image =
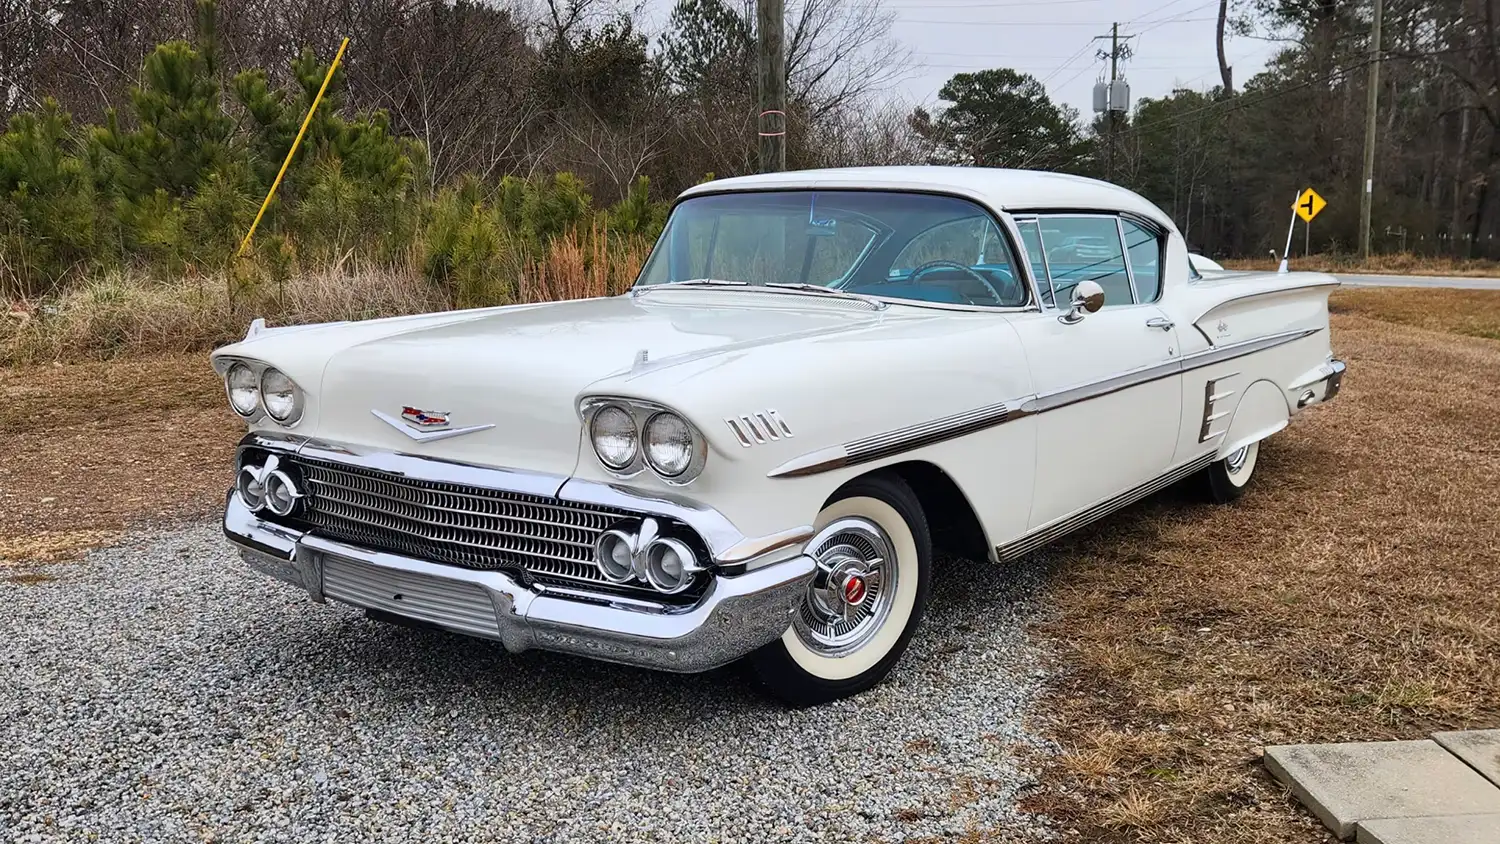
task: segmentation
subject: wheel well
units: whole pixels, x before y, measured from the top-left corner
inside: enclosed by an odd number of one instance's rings
[[[923,461],[912,461],[883,467],[877,472],[887,472],[897,475],[911,487],[921,505],[927,520],[934,548],[961,558],[979,561],[989,560],[991,554],[983,529],[973,508],[966,496],[949,474],[934,464]]]

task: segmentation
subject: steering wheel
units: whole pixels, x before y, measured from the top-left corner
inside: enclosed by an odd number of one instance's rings
[[[955,269],[965,273],[981,283],[993,298],[995,306],[1003,304],[1004,298],[987,278],[971,267],[952,260],[937,259],[927,262],[913,269],[908,278],[911,283],[916,283],[920,274],[933,269],[944,268]],[[971,300],[970,304],[981,304],[975,302]]]

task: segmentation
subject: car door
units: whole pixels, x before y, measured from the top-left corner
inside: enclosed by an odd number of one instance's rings
[[[1172,461],[1181,422],[1181,377],[1175,368],[1178,352],[1175,328],[1153,301],[1142,301],[1125,255],[1138,256],[1144,251],[1137,242],[1156,236],[1133,222],[1129,239],[1119,218],[1107,215],[1068,214],[1016,219],[1046,305],[1043,312],[1014,320],[1027,356],[1036,397],[1027,408],[1036,415],[1037,443],[1035,481],[1028,530],[1036,530],[1163,475]],[[1075,286],[1084,279],[1095,281],[1106,291],[1103,308],[1072,323],[1062,321]],[[1154,301],[1160,288],[1143,273],[1140,285]],[[1048,252],[1047,240],[1065,245]]]

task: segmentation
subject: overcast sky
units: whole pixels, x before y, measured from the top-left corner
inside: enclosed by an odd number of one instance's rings
[[[1130,81],[1132,98],[1165,95],[1177,86],[1203,90],[1218,83],[1215,39],[1216,0],[923,0],[884,0],[883,6],[897,16],[891,35],[914,54],[914,68],[893,93],[916,104],[934,104],[942,84],[955,73],[998,67],[1012,67],[1042,79],[1052,99],[1075,107],[1086,121],[1092,112],[1092,86],[1109,68],[1095,53],[1108,42],[1089,42],[1095,36],[1108,35],[1113,21],[1121,23],[1121,35],[1133,35],[1134,58],[1122,65],[1122,75]],[[1268,41],[1231,37],[1225,45],[1237,88],[1261,69],[1277,47]],[[646,0],[648,15],[659,32],[674,0]]]

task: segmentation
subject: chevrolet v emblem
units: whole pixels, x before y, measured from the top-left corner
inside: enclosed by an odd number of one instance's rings
[[[412,439],[421,442],[434,441],[463,435],[493,428],[495,424],[484,424],[459,428],[445,427],[448,423],[447,414],[430,416],[413,408],[403,408],[403,414],[407,419],[399,418],[378,410],[371,410],[373,415]],[[413,426],[413,422],[432,426],[427,431]],[[423,417],[421,421],[411,418],[412,414]]]

